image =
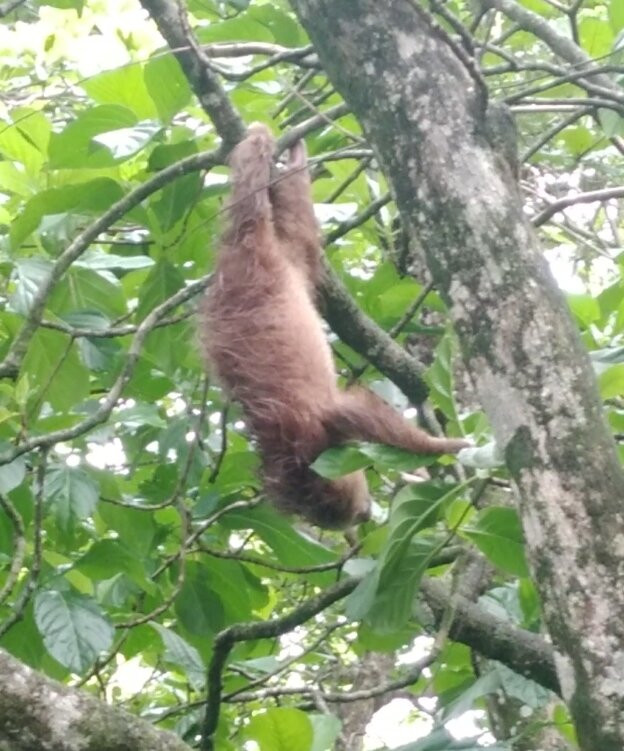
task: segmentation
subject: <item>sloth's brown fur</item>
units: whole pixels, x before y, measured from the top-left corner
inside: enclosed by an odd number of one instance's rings
[[[372,392],[357,387],[342,392],[337,386],[332,357],[313,298],[322,272],[321,253],[311,197],[304,144],[299,142],[290,149],[285,176],[270,186],[274,141],[266,126],[254,123],[230,157],[232,194],[229,204],[230,224],[222,239],[214,280],[201,307],[201,334],[204,350],[217,376],[235,400],[241,402],[248,424],[260,447],[266,492],[282,511],[298,513],[321,527],[342,528],[369,518],[370,502],[364,472],[356,472],[332,481],[321,477],[308,466],[323,450],[353,440],[379,442],[417,452],[442,453],[458,451],[466,442],[433,437],[412,425]]]

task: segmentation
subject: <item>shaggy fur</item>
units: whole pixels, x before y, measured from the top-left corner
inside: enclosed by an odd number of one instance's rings
[[[375,394],[360,388],[338,390],[331,354],[313,298],[322,272],[318,231],[312,205],[304,144],[300,142],[291,148],[284,177],[269,187],[274,147],[272,136],[265,126],[255,123],[230,157],[232,194],[229,205],[230,225],[222,240],[214,280],[203,302],[201,334],[206,357],[231,396],[242,404],[250,429],[258,442],[262,457],[265,489],[281,510],[299,514],[323,528],[343,528],[369,518],[370,501],[364,473],[359,471],[329,482],[308,467],[323,450],[353,440],[380,442],[417,452],[436,453],[456,452],[466,442],[433,437],[414,427]]]

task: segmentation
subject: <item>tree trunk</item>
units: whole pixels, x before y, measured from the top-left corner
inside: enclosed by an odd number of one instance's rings
[[[0,649],[0,751],[114,751],[190,751],[189,747],[173,734],[165,731],[159,731],[148,723],[123,711],[118,707],[111,707],[83,691],[64,686],[32,670]]]
[[[391,183],[402,218],[417,247],[422,247],[434,282],[449,304],[465,361],[515,484],[532,568],[542,599],[546,622],[556,650],[559,680],[575,720],[582,749],[620,751],[624,745],[624,588],[621,584],[624,568],[623,477],[613,442],[602,417],[602,408],[589,361],[525,216],[514,176],[513,152],[500,111],[488,105],[482,82],[462,50],[415,3],[404,0],[292,0],[329,76],[359,119]]]

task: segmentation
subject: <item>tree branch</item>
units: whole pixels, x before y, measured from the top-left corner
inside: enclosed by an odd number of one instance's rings
[[[141,0],[141,4],[148,12],[179,62],[202,107],[211,119],[222,141],[223,152],[227,154],[244,135],[245,127],[238,113],[234,108],[222,87],[217,76],[211,69],[210,59],[201,49],[188,24],[186,8],[181,0]]]
[[[363,313],[329,265],[325,262],[325,271],[320,289],[320,293],[324,314],[332,329],[342,341],[364,357],[375,367],[397,385],[414,405],[422,404],[427,398],[428,388],[423,378],[421,365],[386,332]]]
[[[556,674],[553,647],[539,635],[517,627],[510,623],[494,616],[462,595],[454,594],[454,616],[449,632],[451,638],[469,646],[484,657],[497,660],[524,676],[561,695],[560,685]],[[421,594],[433,612],[437,622],[443,618],[451,594],[448,588],[438,580],[430,578],[424,578],[421,583]]]
[[[284,616],[266,621],[236,624],[220,632],[214,640],[212,656],[207,675],[207,698],[206,711],[202,727],[201,751],[213,751],[214,747],[213,737],[217,727],[220,712],[222,685],[222,674],[229,654],[237,642],[266,638],[273,638],[291,631],[328,607],[348,595],[358,585],[358,579],[348,578],[342,580],[332,587],[307,600]]]
[[[189,751],[189,747],[171,732],[157,730],[147,722],[125,712],[118,707],[109,706],[85,692],[67,687],[40,674],[20,662],[0,649],[0,747],[14,751],[32,751],[38,749],[49,751],[100,751],[129,751]]]
[[[576,194],[559,199],[548,206],[537,215],[533,220],[533,225],[537,227],[541,226],[553,216],[560,211],[571,206],[586,203],[601,202],[624,197],[624,185],[619,187],[607,188]]]

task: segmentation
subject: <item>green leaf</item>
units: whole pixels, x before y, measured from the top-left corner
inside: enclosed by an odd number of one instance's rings
[[[91,78],[82,84],[84,89],[94,101],[103,104],[121,105],[132,111],[139,120],[155,118],[158,113],[146,86],[141,65],[133,62],[122,67],[101,73]]]
[[[251,605],[247,591],[248,585],[241,564],[235,561],[212,558],[208,558],[204,565],[195,567],[191,565],[190,569],[199,577],[207,577],[212,590],[217,593],[223,606],[227,621],[232,622],[242,622],[251,619],[252,615]]]
[[[617,112],[613,110],[604,108],[598,108],[598,117],[599,121],[602,126],[604,133],[607,137],[611,137],[624,134],[624,118]]]
[[[370,465],[371,460],[357,448],[352,446],[341,446],[327,449],[320,454],[314,462],[310,465],[313,470],[323,477],[332,479],[343,476]]]
[[[398,448],[381,444],[366,443],[361,445],[359,450],[363,455],[368,457],[374,462],[375,466],[385,470],[389,469],[412,472],[416,469],[423,466],[428,466],[436,462],[438,457],[430,454],[416,454],[412,452]]]
[[[431,389],[431,397],[435,403],[449,419],[456,422],[458,418],[453,395],[453,381],[452,358],[453,343],[452,335],[447,333],[441,340],[436,350],[436,356],[434,362],[427,372],[427,381]]]
[[[50,166],[54,168],[99,168],[113,165],[115,160],[109,149],[95,140],[96,135],[133,127],[137,122],[136,116],[129,108],[114,104],[90,107],[68,124],[62,131],[51,136],[49,147]]]
[[[313,731],[311,723],[305,712],[291,707],[277,707],[252,717],[244,731],[245,739],[256,741],[261,751],[312,751]]]
[[[112,626],[103,616],[97,604],[90,598],[67,592],[61,592],[54,590],[44,590],[36,595],[34,605],[35,622],[49,653],[60,663],[74,673],[83,674],[100,654],[111,648],[114,632]]]
[[[155,585],[147,579],[145,568],[141,560],[127,547],[116,540],[105,539],[95,542],[89,549],[75,564],[76,569],[90,578],[97,580],[103,580],[111,578],[120,572],[124,572],[139,586],[146,591],[153,593],[155,589]]]
[[[172,497],[178,484],[179,478],[179,474],[177,465],[171,464],[162,464],[157,466],[152,476],[140,484],[139,488],[141,495],[152,503],[160,503]]]
[[[32,258],[18,258],[13,269],[12,281],[14,285],[14,290],[10,298],[11,307],[22,316],[26,316],[30,310],[33,299],[39,288],[47,279],[53,266],[47,259],[34,257]]]
[[[158,171],[184,158],[192,155],[198,153],[197,143],[194,141],[181,141],[183,142],[172,144],[160,144],[155,147],[150,154],[148,160],[148,169],[151,171]]]
[[[117,340],[106,338],[83,338],[78,339],[78,346],[82,363],[95,375],[97,372],[105,374],[109,377],[116,372],[120,362],[121,345]]]
[[[469,525],[462,529],[461,533],[476,544],[479,549],[499,568],[514,575],[523,577],[529,574],[524,549],[524,540],[520,520],[515,509],[503,507],[489,507],[478,512]]]
[[[390,319],[394,321],[398,320],[415,300],[421,289],[421,285],[416,284],[412,279],[400,279],[395,282],[391,288],[383,292],[376,297],[376,308],[381,319]]]
[[[205,667],[198,650],[173,631],[155,622],[149,623],[160,635],[166,650],[164,659],[183,669],[191,684],[197,691],[201,691],[205,688],[206,676]]]
[[[93,142],[98,143],[105,147],[111,154],[116,162],[122,161],[130,158],[142,150],[162,128],[159,122],[149,121],[142,121],[135,126],[127,128],[110,131],[94,136]]]
[[[419,483],[406,486],[396,496],[392,506],[388,539],[380,559],[381,579],[382,586],[401,574],[403,570],[402,559],[413,537],[422,529],[433,526],[441,519],[445,507],[464,489],[464,485],[454,486],[439,486],[432,483]]]
[[[172,54],[164,54],[160,53],[148,61],[144,69],[144,76],[147,89],[157,109],[161,121],[167,123],[191,101],[191,90],[187,78],[183,73],[177,60]]]
[[[140,291],[139,303],[137,309],[137,316],[141,321],[152,309],[178,291],[184,284],[184,279],[177,268],[165,260],[161,260],[151,269],[147,278]]]
[[[621,0],[609,0],[608,5],[608,15],[612,30],[616,34],[624,28],[624,4],[622,4]]]
[[[443,708],[442,715],[445,722],[458,717],[462,715],[473,708],[477,700],[494,693],[501,689],[501,682],[500,675],[494,668],[489,670],[472,683],[467,689],[463,691],[452,701]]]
[[[6,161],[0,161],[0,183],[3,193],[14,193],[24,197],[30,196],[35,183],[24,171],[19,169],[14,162]]]
[[[161,415],[161,410],[159,406],[155,404],[137,404],[133,406],[115,411],[114,416],[115,421],[120,423],[128,429],[135,430],[147,425],[158,428],[166,428],[167,423]]]
[[[190,633],[204,638],[221,630],[225,624],[224,609],[221,600],[217,594],[211,589],[209,579],[201,575],[202,567],[196,564],[186,575],[183,586],[174,603],[175,612],[181,623]]]
[[[85,4],[85,0],[40,0],[40,5],[45,5],[56,8],[63,9],[73,9],[77,11],[79,16],[81,14]]]
[[[5,632],[0,638],[0,646],[19,659],[34,669],[40,669],[44,659],[48,660],[47,653],[40,634],[35,622],[32,603],[25,608],[20,619],[19,624]]]
[[[78,214],[84,213],[101,212],[121,198],[123,194],[119,185],[111,179],[102,177],[90,181],[42,191],[30,199],[13,223],[11,229],[11,240],[13,247],[17,247],[34,231],[38,228],[44,216],[60,214],[71,211]]]
[[[572,155],[581,155],[590,150],[594,143],[595,137],[593,133],[587,128],[581,125],[566,128],[558,137],[563,142]]]
[[[240,41],[275,42],[273,35],[267,25],[263,25],[255,21],[250,15],[251,8],[247,11],[239,14],[234,18],[198,27],[196,33],[198,41],[202,44],[221,41],[230,41],[235,38]]]
[[[43,154],[46,152],[52,132],[52,125],[44,111],[27,107],[16,107],[11,113],[15,123],[21,134]]]
[[[75,405],[84,401],[89,395],[90,384],[89,373],[80,361],[76,346],[67,335],[52,330],[38,329],[31,340],[25,357],[22,364],[22,374],[28,374],[31,388],[39,388],[37,405],[41,406],[44,402],[48,402],[56,409],[67,412]]]
[[[92,249],[85,253],[74,263],[73,267],[82,267],[91,269],[95,271],[114,270],[123,270],[125,271],[137,269],[150,268],[156,263],[153,259],[147,255],[127,255],[123,256],[112,253],[107,253],[97,249]]]
[[[20,130],[16,125],[6,125],[4,123],[0,129],[0,154],[10,161],[17,162],[24,166],[27,174],[32,177],[36,177],[40,172],[44,162],[44,155]]]
[[[126,303],[121,286],[116,278],[109,274],[98,272],[90,269],[73,266],[66,273],[55,289],[49,301],[49,308],[59,315],[63,315],[72,312],[95,311],[111,319],[119,317],[126,313]]]
[[[211,630],[225,618],[225,622],[239,622],[248,620],[252,617],[250,601],[247,592],[247,583],[240,565],[238,562],[208,558],[204,563],[188,562],[184,585],[176,601],[176,611],[192,633],[199,633],[200,624],[204,622]],[[208,614],[206,605],[202,605],[201,612],[196,614],[190,612],[197,607],[197,602],[204,596],[208,602],[216,599],[219,603],[217,612]]]
[[[248,12],[250,18],[252,18],[261,26],[269,29],[275,42],[287,46],[297,46],[303,42],[304,38],[300,28],[291,15],[280,9],[276,3],[269,3],[261,5],[251,5]]]
[[[65,466],[58,468],[53,468],[46,473],[45,494],[48,501],[53,505],[60,528],[66,530],[73,524],[74,519],[84,519],[90,516],[96,507],[99,496],[99,489],[90,476],[83,469]]]
[[[275,554],[280,562],[288,566],[297,566],[301,567],[312,566],[338,560],[335,553],[309,537],[301,534],[283,517],[267,506],[263,506],[249,511],[233,511],[225,516],[221,521],[226,528],[238,530],[252,529],[262,539]],[[313,577],[320,576],[321,581],[332,577],[325,574],[318,575]]]
[[[575,294],[571,294],[566,297],[572,313],[578,322],[582,327],[586,327],[600,319],[600,306],[597,300],[589,295]]]
[[[500,684],[503,691],[506,696],[514,698],[523,704],[536,710],[546,705],[552,695],[548,689],[546,689],[535,682],[517,673],[501,663],[496,663],[494,668],[499,676]]]
[[[198,199],[201,188],[201,177],[199,173],[193,173],[181,177],[165,186],[158,198],[151,202],[150,206],[153,210],[163,233],[169,231],[176,223],[182,219]]]
[[[152,330],[146,340],[144,351],[145,356],[150,358],[155,365],[162,371],[174,375],[179,369],[189,367],[189,362],[194,368],[197,364],[196,328],[189,322],[180,320],[180,322]]]
[[[26,474],[26,461],[23,456],[17,458],[11,462],[0,466],[0,493],[5,494],[9,492],[21,484]]]
[[[607,21],[592,15],[582,15],[578,24],[579,33],[582,46],[589,56],[595,59],[599,59],[611,52],[614,40],[614,33],[612,27]]]
[[[151,552],[157,530],[152,514],[142,510],[124,507],[108,503],[101,503],[98,508],[98,515],[106,524],[110,530],[117,534],[124,546],[134,551],[136,555],[146,559]],[[111,494],[114,498],[117,494],[112,490]],[[109,474],[105,471],[104,476]]]
[[[313,734],[313,740],[310,751],[332,751],[335,747],[335,743],[340,733],[342,725],[341,721],[334,714],[307,714],[308,718],[312,726]]]
[[[601,395],[603,399],[610,399],[624,394],[624,364],[616,364],[608,368],[599,375],[599,386]]]
[[[383,633],[399,631],[411,615],[416,589],[432,557],[440,547],[434,538],[413,538],[420,530],[435,525],[442,517],[445,507],[465,488],[464,484],[450,487],[438,486],[428,482],[406,486],[398,493],[393,503],[388,537],[375,570],[367,574],[347,600],[347,611],[350,618],[359,619],[365,617],[374,630]]]

